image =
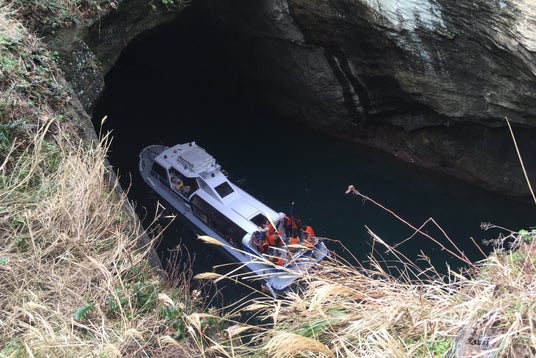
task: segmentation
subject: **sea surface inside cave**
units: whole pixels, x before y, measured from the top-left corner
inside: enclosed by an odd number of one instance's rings
[[[439,272],[446,272],[446,267],[463,268],[464,264],[428,238],[418,234],[409,239],[415,232],[398,219],[394,213],[416,227],[428,223],[421,229],[454,252],[462,251],[473,263],[483,258],[475,242],[485,251],[489,251],[483,240],[496,238],[502,230],[481,230],[481,222],[490,223],[515,231],[535,226],[536,206],[494,194],[452,178],[402,162],[382,152],[336,139],[304,127],[289,118],[282,118],[252,103],[242,102],[239,93],[243,90],[226,34],[208,33],[209,24],[189,23],[186,19],[182,24],[162,27],[140,37],[129,46],[106,77],[106,89],[94,113],[94,123],[98,132],[111,131],[113,139],[109,154],[109,161],[118,173],[123,187],[129,189],[129,196],[143,222],[148,225],[152,220],[158,199],[138,175],[138,155],[142,148],[151,144],[173,145],[194,140],[213,155],[234,181],[251,194],[278,211],[288,212],[293,202],[293,213],[314,227],[317,235],[331,239],[330,248],[365,265],[374,246],[374,255],[389,268],[395,257],[371,239],[368,228],[391,246],[406,241],[396,248],[411,260],[427,267],[421,256],[426,254]],[[214,265],[226,263],[229,259],[220,251],[196,240],[197,232],[179,217],[168,227],[158,249],[165,262],[170,250],[180,243],[193,259],[193,273],[211,271]],[[388,211],[358,197],[344,194],[349,184],[393,212]],[[161,224],[166,225],[169,219],[161,218]],[[101,120],[105,115],[106,119],[101,128]]]

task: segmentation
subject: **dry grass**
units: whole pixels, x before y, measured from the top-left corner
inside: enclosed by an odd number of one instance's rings
[[[323,357],[441,357],[449,354],[456,357],[530,357],[536,355],[536,340],[534,332],[535,309],[536,305],[533,254],[536,235],[532,235],[530,244],[524,244],[516,252],[494,254],[479,264],[474,272],[463,275],[451,272],[446,280],[409,281],[389,276],[379,268],[364,271],[352,268],[334,258],[304,279],[305,289],[297,294],[290,294],[278,300],[254,299],[239,309],[250,309],[263,314],[264,324],[239,324],[242,333],[218,344],[220,351],[225,351],[229,357],[255,356],[286,357],[308,356]]]
[[[83,143],[78,138],[79,129],[71,116],[64,114],[71,98],[60,84],[61,73],[47,47],[20,23],[20,14],[0,0],[0,356],[59,357],[88,356],[198,356],[195,342],[203,342],[203,338],[190,338],[189,315],[203,308],[202,294],[190,287],[191,272],[188,262],[184,262],[182,271],[164,272],[149,265],[150,252],[159,236],[157,232],[149,240],[134,214],[131,205],[106,165],[107,137],[99,143]]]
[[[433,266],[420,270],[393,247],[389,246],[371,231],[370,235],[378,246],[382,246],[398,257],[400,274],[395,277],[384,270],[383,265],[370,255],[370,267],[366,269],[358,263],[351,264],[334,255],[301,278],[304,289],[277,299],[261,295],[239,303],[234,312],[255,311],[254,318],[248,322],[230,321],[233,325],[219,341],[214,341],[209,351],[216,351],[228,357],[490,357],[533,357],[536,353],[536,283],[535,276],[536,268],[535,251],[536,231],[507,232],[492,242],[496,251],[483,261],[469,264],[466,271],[439,274]],[[459,251],[457,256],[465,263],[466,257]]]
[[[94,145],[77,141],[77,127],[63,111],[69,100],[68,94],[58,82],[61,77],[53,54],[19,22],[21,14],[0,0],[0,356],[146,356],[150,355],[193,356],[199,352],[189,342],[189,314],[202,307],[202,296],[189,287],[191,273],[186,262],[186,269],[164,277],[148,265],[148,256],[155,239],[140,248],[139,243],[144,233],[125,196],[112,178],[105,164],[107,141]],[[193,337],[192,343],[203,342],[202,338]]]
[[[184,350],[175,339],[186,338],[186,333],[177,333],[169,318],[180,320],[187,315],[185,304],[178,301],[181,281],[164,291],[160,274],[148,266],[148,258],[153,242],[139,246],[143,230],[127,210],[129,205],[125,194],[117,189],[117,182],[110,183],[105,161],[107,147],[105,142],[93,148],[57,138],[47,138],[48,124],[37,135],[34,142],[21,152],[12,171],[2,170],[0,194],[0,272],[0,333],[1,355],[26,353],[30,356],[108,356],[147,355]],[[180,312],[172,318],[168,313]],[[51,156],[57,156],[52,163]]]

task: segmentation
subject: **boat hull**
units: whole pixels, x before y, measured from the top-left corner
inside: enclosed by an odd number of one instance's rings
[[[268,261],[266,256],[259,253],[253,243],[247,240],[252,232],[248,232],[241,242],[231,242],[227,240],[218,232],[206,223],[203,216],[197,215],[190,200],[196,193],[191,191],[186,195],[178,195],[177,190],[169,186],[167,181],[157,175],[152,169],[157,157],[170,148],[159,145],[151,145],[141,152],[139,158],[139,171],[143,179],[152,190],[179,214],[202,233],[216,240],[221,248],[237,262],[237,267],[231,273],[239,272],[241,268],[247,269],[252,275],[233,276],[234,279],[241,278],[255,280],[261,280],[263,284],[272,295],[276,296],[290,287],[301,275],[306,274],[309,269],[328,254],[327,248],[320,242],[311,250],[302,250],[301,255],[294,258],[283,267]],[[245,198],[256,200],[240,188],[233,184],[232,189]]]

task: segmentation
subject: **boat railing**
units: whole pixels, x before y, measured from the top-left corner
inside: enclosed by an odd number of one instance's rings
[[[147,166],[146,160],[152,161],[156,160],[155,159],[159,154],[152,146],[147,148],[146,148],[144,152],[142,152],[141,163],[142,165],[142,169],[146,170],[146,164]],[[146,159],[144,153],[147,153],[147,157]]]
[[[264,260],[271,262],[271,259],[277,258],[276,253],[279,253],[285,264],[279,266],[285,267],[292,266],[298,267],[302,264],[310,262],[314,262],[318,261],[309,256],[310,257],[304,256],[309,252],[316,250],[316,248],[307,246],[300,244],[285,244],[282,246],[270,246],[270,249],[268,253],[258,253]]]

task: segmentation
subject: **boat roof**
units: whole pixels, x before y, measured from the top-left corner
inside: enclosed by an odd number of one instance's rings
[[[222,173],[221,167],[216,161],[206,150],[199,146],[194,142],[175,145],[166,149],[156,157],[156,161],[165,168],[173,168],[188,177],[194,178],[200,176],[207,185],[195,193],[202,198],[248,232],[256,231],[259,226],[250,220],[262,213],[263,217],[268,217],[275,221],[281,218],[284,214],[275,211],[234,184]],[[226,182],[232,188],[232,192],[221,195],[216,188]]]
[[[209,174],[221,170],[214,157],[213,157],[202,148],[194,142],[179,144],[166,149],[155,160],[167,168],[172,167],[178,170],[187,176],[191,177],[200,176],[204,178]]]

